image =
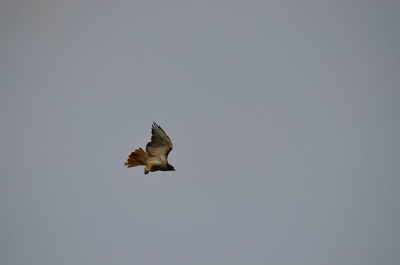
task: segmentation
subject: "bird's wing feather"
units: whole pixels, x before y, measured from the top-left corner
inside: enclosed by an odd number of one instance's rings
[[[152,130],[152,135],[151,140],[146,146],[146,151],[150,157],[158,158],[163,159],[167,159],[168,154],[172,150],[173,146],[171,140],[162,128],[154,122],[153,121]]]

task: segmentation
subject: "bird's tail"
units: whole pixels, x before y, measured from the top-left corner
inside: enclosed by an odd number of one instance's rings
[[[131,153],[127,161],[124,165],[128,167],[128,168],[137,166],[142,165],[146,165],[148,158],[148,154],[141,148],[138,149]]]

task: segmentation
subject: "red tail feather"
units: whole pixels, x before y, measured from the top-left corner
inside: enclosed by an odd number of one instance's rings
[[[142,165],[146,165],[148,158],[148,156],[146,152],[141,148],[138,149],[131,153],[127,161],[124,165],[128,167],[128,168],[137,166]]]

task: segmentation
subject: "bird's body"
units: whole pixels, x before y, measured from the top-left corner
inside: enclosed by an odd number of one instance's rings
[[[131,153],[126,163],[125,164],[128,168],[137,166],[142,165],[146,166],[144,170],[145,174],[156,171],[174,171],[174,167],[168,163],[167,157],[169,153],[173,147],[172,143],[170,139],[163,129],[154,122],[152,126],[152,135],[151,140],[146,146],[146,152],[141,148],[137,149]]]

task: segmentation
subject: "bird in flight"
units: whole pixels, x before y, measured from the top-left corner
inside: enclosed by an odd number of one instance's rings
[[[128,167],[128,168],[142,165],[146,166],[144,170],[144,174],[148,174],[149,172],[160,171],[175,171],[174,167],[168,163],[167,157],[169,153],[173,147],[171,140],[162,128],[153,121],[151,133],[152,132],[151,140],[146,146],[146,152],[141,148],[137,149],[129,155],[127,161],[124,165]]]

